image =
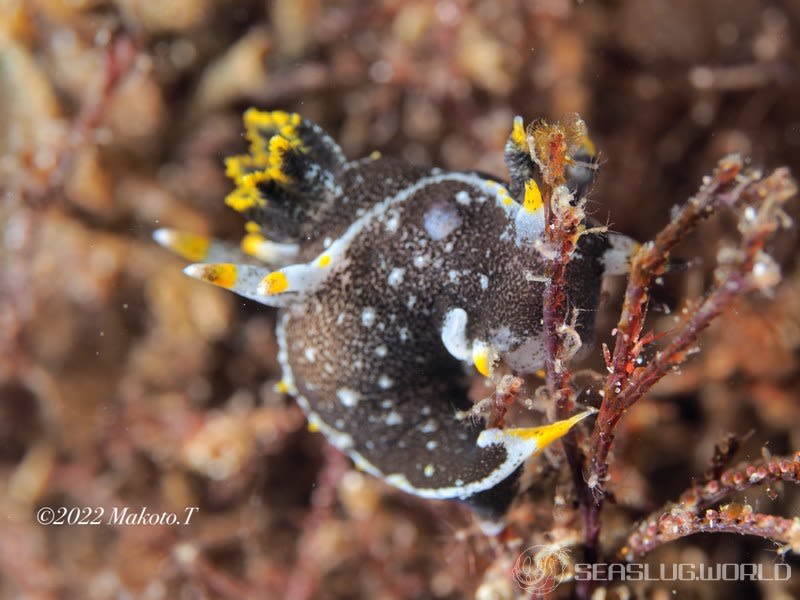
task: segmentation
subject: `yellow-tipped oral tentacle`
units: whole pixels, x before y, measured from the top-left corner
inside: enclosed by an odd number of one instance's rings
[[[292,303],[301,301],[309,294],[314,292],[322,282],[332,275],[332,270],[319,265],[331,265],[337,257],[324,254],[308,263],[292,264],[270,272],[266,272],[253,287],[256,291],[260,302],[273,306],[286,306]],[[290,246],[275,244],[275,246]]]
[[[226,289],[233,288],[237,281],[238,276],[237,271],[237,266],[230,263],[219,263],[217,264],[193,264],[188,266],[183,270],[186,274],[196,278]]]
[[[263,235],[256,233],[248,233],[242,238],[241,245],[242,251],[249,256],[257,257],[260,248],[266,241]]]
[[[285,291],[289,288],[289,283],[286,274],[281,271],[274,271],[266,276],[259,286],[258,291],[264,295],[274,295],[279,294]]]
[[[183,271],[188,275],[224,288],[234,292],[242,296],[268,306],[282,307],[301,297],[302,289],[297,285],[292,286],[292,276],[279,271],[273,271],[259,266],[248,264],[216,263],[190,265]],[[292,291],[292,294],[281,294],[285,291]],[[298,279],[295,274],[294,278],[296,285]]]
[[[198,234],[171,229],[164,228],[156,230],[153,234],[153,239],[163,247],[169,249],[185,259],[194,262],[201,262],[207,257],[209,249],[211,245],[211,241],[208,237]]]
[[[263,261],[268,264],[279,266],[286,264],[296,258],[299,252],[299,245],[290,243],[279,243],[273,242],[267,239],[260,233],[254,230],[246,234],[241,241],[241,249],[246,255],[251,256]]]

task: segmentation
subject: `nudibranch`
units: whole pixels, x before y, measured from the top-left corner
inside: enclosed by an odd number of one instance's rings
[[[226,159],[226,172],[236,185],[225,202],[247,218],[246,234],[239,246],[184,232],[161,229],[153,237],[193,263],[184,272],[279,310],[277,332],[283,377],[280,386],[294,396],[307,415],[310,426],[352,457],[357,467],[409,493],[428,498],[457,499],[467,502],[484,518],[496,521],[504,514],[516,490],[522,465],[529,457],[561,437],[590,412],[537,428],[490,428],[475,419],[458,416],[473,407],[467,393],[469,368],[487,377],[500,360],[516,373],[532,373],[542,368],[546,354],[542,326],[544,278],[547,263],[536,243],[544,233],[544,206],[521,117],[516,118],[504,152],[511,178],[508,185],[477,172],[448,172],[374,154],[362,160],[348,161],[335,141],[318,126],[296,114],[247,110],[243,118],[250,152]],[[624,272],[632,241],[600,230],[582,236],[568,270],[568,300],[577,317],[576,330],[585,343],[591,338],[603,274]],[[568,170],[567,193],[581,199],[592,181],[597,162],[592,144],[586,137]]]

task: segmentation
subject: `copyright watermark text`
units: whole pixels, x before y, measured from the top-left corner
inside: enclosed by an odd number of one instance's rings
[[[126,507],[113,507],[109,509],[102,507],[55,507],[43,506],[36,511],[36,519],[39,524],[47,526],[70,525],[109,525],[113,526],[128,525],[189,525],[193,517],[200,507],[187,507],[181,512],[152,511],[145,507],[137,509]]]

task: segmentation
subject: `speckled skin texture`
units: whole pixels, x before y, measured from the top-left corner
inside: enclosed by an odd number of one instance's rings
[[[384,475],[403,474],[414,489],[438,489],[481,480],[506,459],[503,446],[478,447],[475,440],[485,426],[470,419],[456,420],[456,412],[470,409],[463,367],[444,347],[440,337],[445,313],[452,308],[463,308],[469,316],[468,339],[506,328],[524,340],[541,331],[543,283],[524,277],[526,271],[543,276],[545,266],[534,248],[519,248],[510,235],[504,243],[500,239],[510,226],[508,216],[484,190],[460,181],[443,181],[427,185],[387,213],[378,212],[351,242],[341,269],[305,302],[289,307],[282,316],[282,332],[287,350],[285,358],[302,403],[331,428],[350,436],[353,448]],[[370,206],[402,190],[400,173],[413,172],[419,181],[419,170],[393,160],[378,159],[353,169],[343,185],[345,196],[357,199],[356,206]],[[585,334],[593,322],[602,272],[599,259],[606,247],[602,240],[587,237],[582,245],[583,256],[572,263],[570,271],[570,302],[581,309],[578,331]],[[433,239],[426,230],[424,217],[432,211],[455,214],[460,225],[440,239]],[[341,390],[353,391],[359,401],[347,407],[336,394]],[[321,233],[335,238],[341,234],[341,224]],[[466,192],[472,200],[467,205],[456,200],[458,192]],[[386,224],[394,217],[402,224],[395,229]],[[366,188],[351,183],[373,182]]]
[[[287,113],[250,111],[244,116],[251,153],[227,160],[228,172],[238,186],[226,201],[250,220],[248,230],[258,243],[241,245],[245,253],[276,261],[273,273],[245,265],[192,265],[186,272],[267,304],[280,307],[278,334],[285,387],[306,411],[310,424],[354,459],[356,466],[407,491],[426,497],[462,499],[493,520],[502,515],[513,495],[523,460],[542,447],[530,435],[525,442],[496,430],[489,433],[481,419],[459,415],[472,407],[466,392],[472,363],[485,374],[496,360],[523,374],[541,369],[545,359],[542,325],[546,262],[542,255],[543,207],[520,119],[516,121],[505,152],[511,178],[509,187],[475,172],[450,173],[378,156],[348,163],[334,141],[314,124]],[[584,234],[568,270],[568,301],[580,339],[590,341],[610,239],[605,233]],[[568,184],[573,194],[585,192],[594,172],[575,163]],[[225,257],[234,251],[213,244],[207,253]]]

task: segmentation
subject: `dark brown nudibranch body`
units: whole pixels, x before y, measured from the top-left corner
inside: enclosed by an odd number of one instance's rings
[[[316,125],[295,114],[249,110],[244,117],[250,153],[227,159],[227,172],[237,185],[226,202],[248,218],[247,233],[240,248],[173,230],[158,230],[156,239],[196,263],[185,272],[280,310],[278,332],[283,383],[307,414],[311,426],[352,457],[357,467],[403,490],[423,497],[465,500],[485,518],[500,519],[512,499],[520,469],[527,458],[561,436],[588,413],[538,428],[489,428],[474,419],[457,417],[471,408],[465,366],[488,376],[498,360],[518,373],[531,373],[542,368],[545,357],[542,317],[547,262],[541,250],[545,213],[520,118],[516,120],[505,151],[511,177],[509,186],[475,172],[446,172],[376,155],[357,161],[347,161],[336,143]],[[583,235],[568,271],[568,302],[578,316],[575,329],[585,343],[591,338],[603,274],[623,272],[632,243],[625,237],[600,232]],[[567,185],[573,194],[584,194],[593,176],[594,155],[588,140],[583,148],[586,168],[572,167]]]

